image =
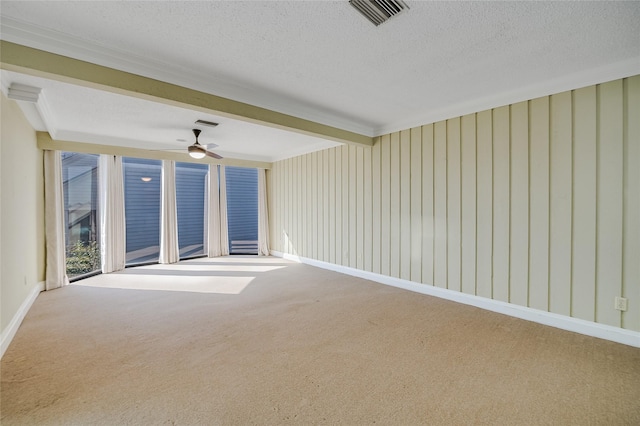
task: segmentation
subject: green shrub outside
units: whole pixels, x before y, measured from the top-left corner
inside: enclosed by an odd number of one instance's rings
[[[82,275],[100,269],[101,263],[99,247],[95,241],[85,243],[81,241],[78,241],[67,250],[66,268],[67,274],[70,276]]]

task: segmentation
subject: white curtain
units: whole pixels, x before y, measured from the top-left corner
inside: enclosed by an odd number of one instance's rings
[[[207,250],[208,257],[216,257],[221,256],[220,237],[220,218],[219,195],[218,165],[209,165],[209,170],[207,182],[207,200],[205,204],[205,208],[207,216],[206,224],[207,230],[206,238]]]
[[[219,230],[220,234],[220,241],[221,255],[224,256],[229,255],[228,227],[227,212],[226,183],[225,166],[221,165],[219,166],[220,172],[220,192],[219,200],[220,222],[220,226]]]
[[[177,213],[176,190],[175,178],[176,172],[175,161],[169,160],[162,160],[161,194],[160,249],[159,263],[163,264],[174,263],[179,260],[179,249],[178,236]]]
[[[49,290],[61,287],[70,283],[66,274],[65,231],[62,166],[61,151],[44,150],[45,195],[45,229],[46,251],[46,268],[45,289]]]
[[[268,211],[267,198],[266,177],[266,173],[265,169],[258,169],[258,245],[258,255],[263,256],[269,256],[269,230]]]
[[[99,157],[98,177],[99,184],[100,234],[100,245],[102,272],[107,273],[123,270],[125,266],[126,256],[126,230],[124,204],[124,182],[122,156],[104,155]]]

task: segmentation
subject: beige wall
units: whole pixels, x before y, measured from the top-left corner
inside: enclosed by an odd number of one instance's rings
[[[274,163],[269,178],[271,245],[274,250],[529,307],[632,330],[640,331],[640,76],[628,78],[477,113],[382,136],[372,148],[344,146]],[[622,313],[614,309],[614,296],[628,297],[629,311]]]
[[[22,304],[33,290],[44,279],[45,263],[44,222],[43,154],[36,146],[36,134],[15,102],[1,94],[0,184],[0,245],[1,278],[0,285],[0,326],[3,333]]]

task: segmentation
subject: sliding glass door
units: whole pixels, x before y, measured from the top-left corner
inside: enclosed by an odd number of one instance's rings
[[[62,163],[64,207],[66,254],[66,268],[67,276],[71,279],[100,270],[101,266],[100,252],[98,244],[99,228],[98,205],[98,156],[96,155],[67,152],[62,152]]]
[[[229,254],[258,254],[258,181],[257,168],[225,167],[229,242]]]
[[[157,262],[159,258],[160,232],[160,213],[161,161],[132,158],[123,158],[125,203],[126,237],[126,266],[132,265]]]
[[[177,162],[176,167],[176,193],[179,249],[180,260],[204,255],[205,223],[205,187],[208,170],[208,165],[204,164]]]

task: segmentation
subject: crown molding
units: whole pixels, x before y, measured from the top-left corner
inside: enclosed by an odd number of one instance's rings
[[[375,135],[384,135],[445,120],[520,102],[551,95],[640,74],[640,56],[634,58],[587,70],[582,71],[537,84],[483,98],[475,99],[444,108],[440,108],[422,112],[404,120],[375,129]]]
[[[373,127],[347,119],[341,115],[319,110],[302,102],[286,98],[259,88],[240,85],[235,81],[218,77],[189,68],[147,57],[140,56],[121,49],[111,48],[60,32],[6,17],[0,17],[0,23],[2,30],[1,39],[6,41],[92,63],[192,89],[256,106],[333,127],[368,136],[373,138]]]

